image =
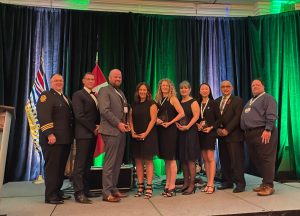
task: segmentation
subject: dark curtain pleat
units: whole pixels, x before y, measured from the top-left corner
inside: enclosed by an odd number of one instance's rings
[[[71,11],[70,18],[70,35],[69,54],[70,68],[68,72],[65,77],[69,84],[68,92],[72,93],[78,89],[82,88],[82,78],[85,73],[91,72],[95,65],[96,60],[97,42],[97,37],[96,24],[97,26],[96,14],[95,12],[75,11]]]
[[[3,85],[1,85],[1,95],[4,95],[0,102],[2,104],[15,107],[16,117],[12,122],[7,157],[5,173],[5,178],[7,181],[22,180],[25,175],[26,170],[28,147],[28,131],[27,120],[24,111],[26,101],[30,88],[31,79],[33,72],[30,64],[32,57],[35,23],[35,16],[34,9],[14,6],[1,5],[1,32],[2,38],[1,42],[2,46],[2,64],[0,73],[3,78]]]

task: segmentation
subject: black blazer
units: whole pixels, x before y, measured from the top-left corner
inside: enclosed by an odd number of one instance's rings
[[[73,107],[75,118],[75,138],[78,139],[84,139],[95,138],[94,131],[96,127],[96,125],[98,125],[100,121],[100,114],[98,110],[97,106],[91,95],[84,89],[75,92],[72,97]]]
[[[221,116],[220,125],[221,128],[225,128],[229,133],[227,137],[220,137],[223,139],[228,142],[238,142],[243,140],[243,133],[240,127],[240,119],[243,108],[243,102],[241,98],[237,96],[231,95],[229,99],[228,99],[223,111],[223,114],[220,113]],[[221,104],[222,97],[219,97],[216,101],[217,106],[220,107],[220,102]]]
[[[221,114],[220,116],[220,111],[214,100],[210,99],[209,99],[208,103],[204,112],[203,116],[207,124],[207,126],[213,126],[214,130],[218,128],[220,124],[220,120]],[[201,117],[201,112],[200,110],[200,115],[199,122],[203,120]],[[201,107],[201,103],[198,99],[199,106]]]
[[[62,96],[58,94],[55,90],[51,89],[50,91],[46,91],[41,94],[37,103],[37,115],[40,125],[39,135],[41,144],[48,144],[48,135],[53,134],[56,136],[56,144],[69,144],[73,143],[74,138],[73,123],[74,119],[71,101],[67,97],[68,103],[66,102]]]

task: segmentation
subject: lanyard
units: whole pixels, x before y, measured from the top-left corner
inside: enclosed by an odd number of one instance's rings
[[[209,101],[209,97],[208,100],[203,108],[203,103],[201,103],[201,108],[200,106],[201,110],[201,118],[202,120],[204,116],[204,112],[206,108]]]
[[[167,98],[166,96],[163,101],[160,101],[160,105],[162,106],[166,100]]]
[[[114,88],[114,89],[119,96],[120,96],[122,101],[123,101],[123,105],[125,106],[126,105],[126,101],[122,95],[118,90]]]
[[[249,106],[250,106],[259,98],[265,94],[265,92],[262,93],[254,99],[255,98],[251,98],[249,102]]]

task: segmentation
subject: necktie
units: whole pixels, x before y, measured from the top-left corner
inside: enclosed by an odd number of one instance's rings
[[[94,91],[90,91],[90,94],[95,95],[95,92]]]
[[[67,99],[63,94],[62,92],[61,96],[65,102],[69,105],[69,101]]]
[[[219,108],[220,108],[221,115],[222,115],[225,107],[227,97],[226,99],[226,96],[223,96],[221,103]]]

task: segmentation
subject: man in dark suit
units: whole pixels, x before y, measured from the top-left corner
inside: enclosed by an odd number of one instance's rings
[[[73,128],[73,113],[71,101],[63,94],[64,81],[62,76],[59,74],[53,74],[50,80],[52,90],[43,92],[39,98],[37,104],[37,116],[40,124],[39,139],[45,161],[44,168],[46,190],[45,191],[45,202],[52,204],[63,204],[65,199],[70,199],[71,197],[66,195],[60,190],[63,184],[65,167],[67,162],[70,150],[70,146],[74,139]]]
[[[118,179],[123,158],[126,141],[126,137],[125,132],[128,132],[130,130],[127,124],[126,116],[128,115],[128,108],[127,101],[123,92],[119,88],[122,82],[122,75],[121,71],[117,69],[110,70],[109,79],[109,85],[100,89],[98,95],[98,103],[101,117],[101,121],[99,131],[102,135],[105,146],[105,156],[103,168],[103,177],[102,175],[103,188],[102,193],[104,201],[113,202],[119,202],[121,198],[125,197],[128,195],[119,192],[117,185]]]
[[[233,193],[244,192],[246,183],[244,176],[244,153],[242,139],[243,141],[243,133],[240,127],[240,119],[243,107],[243,103],[241,98],[236,96],[232,95],[233,86],[227,79],[221,83],[221,91],[223,95],[216,100],[220,110],[221,116],[220,128],[217,130],[219,137],[219,141],[220,157],[222,177],[223,181],[222,185],[217,188],[220,190],[229,188],[233,188],[233,182],[237,186],[233,189]]]
[[[97,105],[98,104],[97,99],[92,90],[95,83],[95,79],[93,73],[86,73],[82,80],[84,87],[80,90],[74,93],[72,99],[75,118],[75,127],[76,149],[76,154],[74,166],[74,174],[73,178],[74,194],[75,200],[80,203],[92,203],[87,197],[95,197],[98,195],[89,191],[88,180],[90,176],[90,169],[92,165],[93,161],[93,154],[95,149],[97,138],[99,124],[100,120],[100,116]]]

